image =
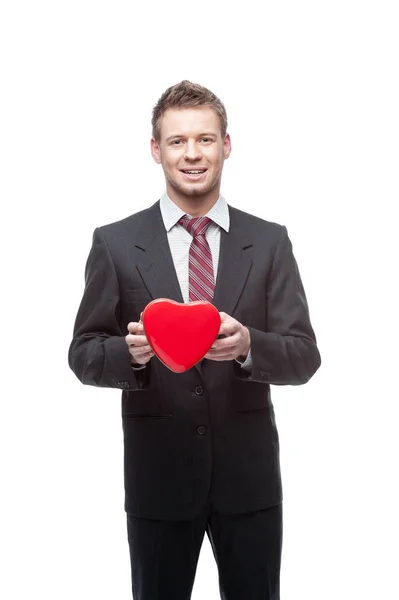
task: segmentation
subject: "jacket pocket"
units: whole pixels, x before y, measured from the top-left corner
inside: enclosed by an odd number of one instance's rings
[[[173,417],[172,416],[171,414],[153,415],[148,415],[136,414],[130,413],[132,414],[123,414],[122,417],[124,420],[129,419],[139,420],[143,421],[145,420],[149,421],[154,420],[167,420]]]
[[[171,418],[172,416],[169,412],[165,410],[163,396],[151,390],[137,390],[133,391],[123,391],[122,396],[122,417],[128,419],[156,419]]]
[[[152,299],[147,289],[143,287],[144,288],[130,289],[122,291],[121,295],[124,299],[126,303],[136,304],[139,303],[149,303]]]

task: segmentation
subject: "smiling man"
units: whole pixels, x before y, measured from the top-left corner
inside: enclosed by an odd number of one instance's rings
[[[165,173],[166,191],[154,205],[119,222],[96,228],[86,268],[86,286],[76,320],[69,352],[69,365],[83,384],[122,389],[122,412],[124,439],[125,503],[131,563],[133,599],[140,600],[187,600],[191,595],[199,555],[205,531],[210,539],[219,573],[220,596],[224,600],[279,600],[282,535],[282,491],[279,461],[279,443],[270,391],[270,385],[299,385],[308,382],[321,363],[310,319],[305,294],[286,228],[231,207],[220,193],[223,165],[232,150],[224,105],[210,90],[185,80],[165,91],[153,110],[151,153]],[[166,297],[179,302],[205,300],[214,304],[222,316],[219,336],[203,360],[187,372],[176,374],[165,367],[153,354],[140,321],[140,313],[152,299]]]

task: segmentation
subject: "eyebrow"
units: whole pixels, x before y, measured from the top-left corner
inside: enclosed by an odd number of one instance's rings
[[[176,139],[185,137],[184,135],[180,134],[170,135],[165,141],[167,143],[173,139]],[[217,137],[217,134],[213,133],[202,133],[197,136],[199,137]]]

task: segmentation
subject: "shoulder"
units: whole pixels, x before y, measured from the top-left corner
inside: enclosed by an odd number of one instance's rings
[[[271,221],[269,221],[231,206],[228,204],[231,223],[232,227],[238,227],[244,229],[253,236],[263,236],[267,235],[270,238],[278,239],[287,232],[286,228],[284,225]]]
[[[153,220],[154,215],[159,212],[159,201],[148,208],[133,214],[120,220],[97,227],[94,233],[107,239],[111,239],[117,237],[123,237],[127,235],[130,237],[141,231],[144,224],[149,220]]]

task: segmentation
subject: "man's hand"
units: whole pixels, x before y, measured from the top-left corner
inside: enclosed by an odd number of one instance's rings
[[[131,363],[134,365],[145,365],[155,355],[144,333],[143,323],[139,322],[130,322],[127,326],[129,333],[125,338],[125,340],[128,345],[131,356]]]
[[[220,312],[221,322],[221,326],[219,331],[219,335],[225,335],[225,338],[215,340],[211,348],[205,356],[208,360],[223,361],[238,359],[244,361],[248,354],[250,347],[250,335],[248,329],[235,319],[223,312]]]

